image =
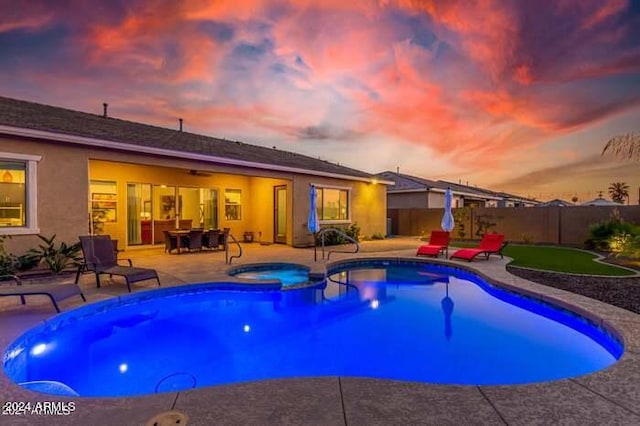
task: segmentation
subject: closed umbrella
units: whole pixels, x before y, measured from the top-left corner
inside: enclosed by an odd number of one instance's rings
[[[319,231],[320,227],[319,220],[316,209],[316,187],[313,185],[311,185],[309,194],[310,200],[310,210],[308,218],[307,226],[309,231],[314,235],[314,246],[315,248],[315,234]],[[317,257],[314,249],[314,260],[317,260]]]
[[[452,203],[453,195],[449,187],[445,192],[445,209],[443,217],[441,223],[441,228],[445,231],[449,232],[453,229],[455,224],[454,219],[452,212]]]
[[[441,223],[441,228],[445,231],[450,233],[453,229],[455,224],[454,219],[452,212],[452,203],[453,195],[451,190],[448,187],[445,193],[445,205],[444,214]],[[445,256],[448,256],[448,245],[447,247]]]

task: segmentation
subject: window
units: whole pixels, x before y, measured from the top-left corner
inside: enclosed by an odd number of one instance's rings
[[[37,226],[36,194],[36,172],[37,162],[42,158],[38,156],[0,152],[0,233],[9,235],[24,234],[34,234],[39,233]]]
[[[107,181],[91,180],[90,184],[91,200],[92,216],[94,224],[98,223],[113,222],[117,222],[117,195],[116,188],[117,186],[115,181]]]
[[[226,189],[225,192],[225,216],[226,220],[241,220],[241,190],[233,189]]]
[[[349,204],[349,190],[345,189],[321,188],[317,188],[317,210],[319,221],[347,221],[350,219]]]

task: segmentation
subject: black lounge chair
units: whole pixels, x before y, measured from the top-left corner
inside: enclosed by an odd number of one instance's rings
[[[140,281],[151,279],[155,279],[160,287],[160,281],[156,271],[153,269],[133,267],[131,259],[117,259],[113,247],[112,241],[109,235],[102,235],[98,236],[79,236],[80,240],[84,259],[84,263],[80,265],[76,274],[75,283],[77,284],[81,273],[90,272],[95,273],[97,286],[100,289],[100,275],[105,274],[121,276],[125,278],[129,293],[131,290],[131,284]],[[122,266],[118,265],[118,261],[127,261],[129,266]]]
[[[0,297],[7,296],[19,296],[23,305],[26,303],[25,296],[34,295],[48,296],[57,312],[59,313],[60,309],[57,302],[77,295],[81,296],[82,300],[86,302],[86,298],[77,284],[29,284],[23,285],[19,277],[11,275],[0,276],[0,285],[6,281],[14,281],[16,285],[0,286]]]

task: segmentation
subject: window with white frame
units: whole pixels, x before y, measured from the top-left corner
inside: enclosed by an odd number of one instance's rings
[[[317,188],[316,197],[317,213],[320,221],[347,221],[350,219],[349,196],[349,189],[331,188]]]
[[[241,220],[242,216],[242,195],[241,190],[237,189],[225,189],[225,216],[226,220]]]
[[[37,224],[36,195],[36,172],[37,162],[42,158],[39,156],[0,152],[0,233],[9,235],[38,233]]]

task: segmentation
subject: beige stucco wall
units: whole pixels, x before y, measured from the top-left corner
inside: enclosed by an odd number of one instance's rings
[[[355,222],[361,229],[360,234],[364,237],[369,237],[376,233],[386,235],[386,185],[376,184],[302,175],[297,175],[294,180],[293,191],[293,238],[292,245],[302,247],[313,245],[313,235],[307,231],[307,222],[309,211],[309,191],[311,183],[322,186],[346,188],[350,189],[350,221],[329,225],[321,222],[321,226],[332,226],[344,228]]]
[[[43,156],[38,167],[38,222],[41,234],[48,236],[56,233],[59,241],[76,242],[78,236],[89,233],[89,179],[113,181],[117,182],[117,222],[105,224],[104,233],[108,233],[122,244],[126,243],[126,186],[128,182],[176,186],[211,188],[219,188],[219,227],[230,227],[240,241],[245,231],[254,231],[256,240],[272,242],[274,227],[273,186],[286,184],[288,191],[288,203],[287,245],[306,246],[314,241],[306,229],[309,183],[350,188],[350,222],[361,226],[361,236],[386,233],[386,186],[354,181],[248,168],[125,152],[119,152],[70,144],[3,138],[0,151]],[[224,192],[226,188],[242,190],[242,220],[228,222],[224,217]],[[8,240],[5,245],[10,252],[19,254],[39,243],[36,235],[20,236]],[[197,175],[189,174],[190,169],[202,172]]]
[[[420,208],[427,208],[429,205],[429,193],[425,191],[421,192],[393,193],[387,193],[387,198],[388,208],[393,209]]]
[[[424,191],[419,192],[395,193],[388,193],[387,195],[388,209],[427,208],[444,208],[444,193],[440,192]],[[460,207],[463,205],[463,201],[462,197],[454,194],[452,206],[456,207],[456,201]]]
[[[23,140],[0,137],[0,151],[4,152],[43,156],[37,167],[37,214],[38,226],[42,235],[49,237],[56,233],[56,242],[76,243],[79,235],[88,233],[89,220],[87,209],[88,180],[87,159],[87,150],[53,144],[45,144],[29,140]],[[34,235],[15,235],[5,241],[5,247],[10,253],[21,254],[28,249],[35,247],[42,242]]]
[[[291,220],[292,214],[292,187],[293,185],[291,181],[281,179],[259,178],[250,178],[252,193],[251,201],[252,211],[251,229],[246,230],[254,232],[254,237],[256,241],[269,242],[274,242],[274,213],[275,209],[274,202],[274,186],[287,185],[287,244],[291,245],[293,240],[292,232],[294,227]]]

